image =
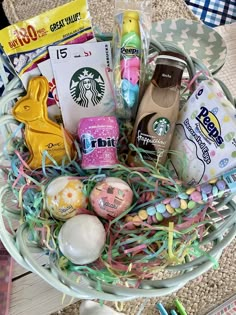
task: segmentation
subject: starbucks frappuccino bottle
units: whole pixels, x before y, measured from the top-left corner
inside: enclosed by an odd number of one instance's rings
[[[132,139],[131,141],[136,147],[146,150],[142,154],[143,159],[148,162],[161,164],[165,163],[179,111],[181,81],[184,69],[186,65],[185,57],[177,53],[164,51],[159,54],[156,61],[156,67],[151,81],[141,101],[138,111],[132,135]],[[129,158],[129,164],[140,165],[141,163],[139,157],[135,152],[131,152]]]

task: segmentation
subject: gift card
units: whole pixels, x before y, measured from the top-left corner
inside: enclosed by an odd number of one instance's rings
[[[70,45],[56,46],[49,47],[49,53],[56,84],[58,97],[62,113],[65,128],[75,135],[78,123],[81,118],[96,116],[110,116],[115,114],[115,107],[112,77],[112,67],[110,42],[97,42],[95,43],[87,43]]]

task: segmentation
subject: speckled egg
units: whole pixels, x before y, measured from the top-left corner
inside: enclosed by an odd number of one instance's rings
[[[99,216],[104,218],[108,220],[112,220],[118,216],[123,212],[129,208],[132,203],[133,193],[131,189],[128,184],[124,181],[118,178],[112,177],[108,177],[96,184],[90,195],[90,201],[92,206],[94,210]]]
[[[74,177],[65,176],[61,176],[51,181],[46,190],[46,206],[51,215],[58,219],[62,220],[66,220],[76,215],[78,209],[82,208],[86,208],[88,201],[83,191],[83,183],[78,178]]]
[[[72,263],[79,265],[88,264],[93,262],[98,259],[101,254],[105,244],[106,235],[105,230],[102,223],[96,216],[84,214],[80,214],[66,221],[63,225],[59,232],[58,239],[59,247],[64,256],[68,258]]]
[[[229,159],[227,158],[222,159],[219,163],[219,167],[222,168],[226,167],[229,162]]]

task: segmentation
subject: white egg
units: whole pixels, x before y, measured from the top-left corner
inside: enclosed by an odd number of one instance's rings
[[[83,214],[71,218],[63,224],[58,236],[59,247],[64,256],[66,256],[72,263],[80,265],[87,264],[91,263],[98,259],[104,247],[105,243],[106,235],[105,230],[102,223],[96,216]]]

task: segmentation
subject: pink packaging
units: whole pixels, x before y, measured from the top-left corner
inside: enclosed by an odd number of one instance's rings
[[[78,126],[78,136],[80,140],[82,151],[82,168],[86,169],[105,168],[110,168],[118,163],[117,154],[117,145],[119,134],[119,128],[118,123],[116,117],[112,116],[99,116],[97,117],[88,117],[80,119]]]

